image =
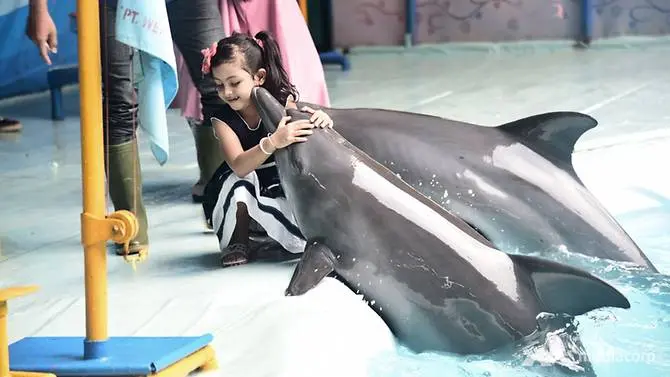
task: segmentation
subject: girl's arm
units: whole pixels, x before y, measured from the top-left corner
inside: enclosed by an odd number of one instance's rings
[[[253,147],[246,151],[244,151],[238,138],[234,131],[225,123],[217,119],[212,119],[212,124],[226,161],[235,174],[239,177],[244,177],[261,166],[276,149],[272,142],[267,138],[261,138],[262,150],[260,144]]]

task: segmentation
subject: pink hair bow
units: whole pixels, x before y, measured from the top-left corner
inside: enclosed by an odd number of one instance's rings
[[[205,49],[201,50],[201,54],[203,55],[203,59],[201,68],[201,72],[204,74],[208,74],[211,70],[211,59],[216,53],[218,43],[214,42],[210,47]]]
[[[253,39],[259,46],[260,47],[262,48],[263,47],[262,42],[261,40],[255,37],[253,37]]]

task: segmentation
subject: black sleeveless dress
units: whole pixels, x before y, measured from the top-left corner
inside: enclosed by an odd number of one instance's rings
[[[248,126],[241,116],[228,105],[223,105],[210,116],[225,122],[235,133],[239,139],[244,151],[248,150],[258,145],[261,139],[267,134],[262,124]],[[207,222],[211,225],[213,211],[220,195],[220,191],[224,182],[233,172],[225,160],[223,162],[206,185],[202,204]],[[260,184],[259,190],[261,195],[270,198],[284,197],[284,193],[280,183],[277,169],[275,165],[274,155],[270,155],[263,165],[272,165],[265,167],[259,168],[255,171],[258,177]]]

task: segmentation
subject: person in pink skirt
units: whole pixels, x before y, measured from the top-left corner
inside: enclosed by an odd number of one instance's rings
[[[267,30],[274,35],[280,47],[285,68],[291,81],[300,93],[301,101],[323,106],[330,106],[329,98],[322,64],[307,25],[297,1],[275,0],[218,0],[225,35],[230,35],[235,31],[248,33],[254,35],[260,31]],[[193,132],[196,143],[196,147],[206,145],[208,140],[212,142],[210,132],[202,132],[198,125],[202,118],[200,96],[192,81],[181,55],[175,46],[180,87],[171,107],[181,109],[181,113],[187,120]],[[200,169],[199,181],[192,187],[193,202],[201,202],[205,185],[221,161],[210,161],[197,150]]]

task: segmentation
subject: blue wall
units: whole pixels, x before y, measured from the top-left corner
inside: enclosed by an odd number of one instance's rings
[[[0,10],[8,13],[0,15],[0,98],[5,98],[23,94],[32,93],[48,89],[47,80],[47,72],[49,68],[42,60],[35,45],[25,34],[25,29],[28,12],[27,0],[1,0],[3,3]],[[49,0],[49,9],[58,30],[58,53],[51,56],[53,66],[77,64],[77,37],[70,29],[70,19],[68,14],[76,10],[76,0]]]

